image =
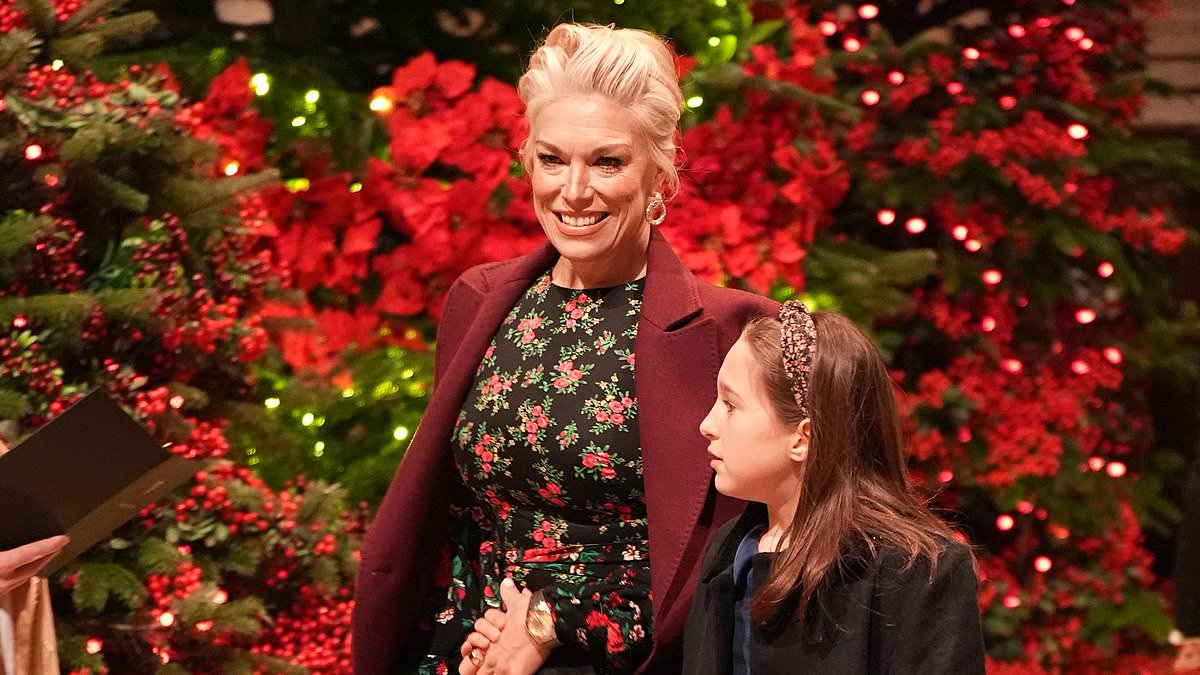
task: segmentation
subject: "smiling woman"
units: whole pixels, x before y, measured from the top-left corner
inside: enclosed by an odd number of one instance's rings
[[[717,497],[702,439],[693,432],[710,405],[719,361],[736,339],[746,319],[775,311],[770,300],[701,283],[687,270],[656,229],[677,186],[675,136],[682,103],[671,51],[660,39],[640,31],[564,23],[554,29],[534,55],[519,87],[531,128],[521,156],[531,182],[534,209],[548,242],[529,256],[470,269],[451,288],[438,338],[434,389],[429,407],[367,537],[357,592],[353,642],[356,673],[588,673],[679,672],[680,638],[700,553],[710,531],[738,510],[735,501]]]

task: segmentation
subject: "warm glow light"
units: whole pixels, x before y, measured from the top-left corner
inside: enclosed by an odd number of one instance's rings
[[[101,640],[97,638],[89,638],[85,644],[85,653],[93,655],[98,653],[103,649],[103,644]]]
[[[302,416],[301,421],[302,426],[310,426],[314,423],[315,419],[315,415],[311,412],[307,412]]]
[[[370,110],[379,113],[384,113],[390,111],[394,105],[391,99],[382,95],[377,95],[371,99],[369,106]]]
[[[1118,461],[1108,462],[1106,471],[1109,476],[1115,478],[1119,478],[1125,475],[1127,471],[1127,466],[1122,462]]]
[[[1079,140],[1085,140],[1089,135],[1089,131],[1084,125],[1077,123],[1069,125],[1068,130],[1068,134],[1072,139]]]
[[[1113,264],[1106,261],[1099,265],[1097,270],[1100,277],[1105,278],[1111,277],[1115,273],[1115,268]]]
[[[281,402],[280,399],[275,397],[271,397],[264,401],[264,405],[269,409],[273,409],[278,408]]]
[[[294,127],[300,127],[306,124],[307,120],[304,116],[297,116],[292,119],[291,124]]]
[[[1041,573],[1047,573],[1052,567],[1052,562],[1047,556],[1038,556],[1034,562],[1034,566],[1035,570]]]
[[[1024,514],[1028,514],[1033,512],[1034,507],[1031,501],[1025,500],[1020,500],[1017,504],[1017,509],[1020,513]]]
[[[1023,364],[1018,359],[1012,358],[1009,358],[1002,360],[1001,365],[1003,369],[1012,374],[1019,374],[1023,369]]]
[[[257,96],[263,96],[269,93],[270,85],[269,76],[265,73],[257,73],[251,77],[250,83],[254,91]]]
[[[1049,528],[1051,535],[1058,539],[1063,540],[1067,539],[1069,536],[1069,529],[1060,525],[1051,525]]]
[[[173,396],[169,399],[169,403],[170,407],[174,409],[178,409],[182,408],[185,403],[185,400],[183,396],[178,394]]]
[[[879,223],[886,226],[895,222],[896,218],[896,214],[894,211],[887,209],[882,209],[877,214],[877,218]]]
[[[944,469],[939,472],[938,477],[939,482],[943,483],[947,483],[953,480],[954,475],[952,471],[948,469]]]
[[[1064,35],[1072,42],[1076,42],[1082,39],[1085,35],[1083,29],[1074,26],[1068,28],[1064,31]]]
[[[849,52],[856,52],[860,50],[863,44],[856,38],[851,37],[844,40],[843,45],[844,49]]]
[[[981,54],[978,49],[971,47],[967,47],[962,52],[964,57],[969,60],[977,60],[980,58]]]
[[[13,327],[18,329],[25,328],[28,324],[28,318],[22,315],[17,315],[12,322]]]
[[[709,37],[708,43],[710,47],[718,47],[721,41],[719,37],[715,36]]]
[[[1123,355],[1119,348],[1109,346],[1103,350],[1103,354],[1106,360],[1115,365],[1120,364],[1123,360]]]
[[[320,92],[317,90],[308,90],[305,95],[305,99],[306,103],[313,104],[317,103],[320,98]]]
[[[1018,39],[1023,38],[1026,34],[1026,29],[1022,26],[1018,24],[1013,24],[1008,27],[1008,33],[1014,38]]]
[[[962,93],[964,89],[964,85],[959,82],[951,82],[946,85],[946,91],[952,95],[956,96]]]
[[[1035,22],[1036,25],[1041,28],[1047,28],[1054,24],[1054,20],[1049,17],[1039,17]]]
[[[198,632],[207,632],[211,630],[214,626],[214,622],[210,620],[205,621],[201,621],[196,623],[195,627]]]
[[[1078,310],[1075,314],[1076,321],[1081,324],[1089,324],[1095,321],[1097,317],[1096,312],[1088,308],[1083,308]]]
[[[228,599],[228,593],[222,589],[215,592],[212,598],[212,603],[220,605],[226,603]]]
[[[1071,371],[1080,376],[1090,373],[1090,366],[1085,362],[1081,360],[1075,360],[1070,364]]]
[[[1021,606],[1022,602],[1020,598],[1015,595],[1011,594],[1006,596],[1003,601],[1006,608],[1011,609],[1015,609]]]
[[[864,19],[869,20],[876,18],[879,14],[879,10],[878,6],[871,4],[865,4],[859,7],[858,12],[859,16]]]
[[[686,104],[688,107],[693,109],[698,108],[703,105],[704,101],[702,96],[696,95],[698,96],[693,96],[687,99]]]
[[[231,160],[225,164],[223,171],[225,175],[230,177],[235,175],[239,172],[240,168],[240,164],[236,161]]]
[[[982,275],[982,280],[989,285],[997,285],[1002,281],[1003,275],[999,270],[993,269],[985,271]]]
[[[35,161],[43,156],[43,147],[37,144],[29,144],[25,150],[25,158],[30,161]]]
[[[887,79],[889,83],[895,86],[901,85],[905,80],[905,76],[902,72],[898,71],[892,71],[888,73]]]
[[[834,22],[826,20],[820,22],[818,25],[819,31],[826,36],[832,36],[837,33],[838,27]]]
[[[959,225],[955,226],[952,230],[952,234],[953,238],[959,241],[964,241],[967,237],[969,233],[968,228],[964,225]]]
[[[1094,471],[1099,471],[1104,467],[1106,462],[1103,458],[1094,456],[1089,458],[1087,464],[1090,469]]]
[[[165,612],[159,616],[158,622],[161,626],[165,627],[169,627],[174,624],[175,620],[174,614],[170,612]]]
[[[1084,50],[1091,50],[1095,46],[1095,42],[1090,38],[1084,37],[1078,43],[1079,47]]]
[[[906,221],[905,227],[908,232],[912,234],[918,234],[924,231],[927,227],[927,223],[923,218],[917,217],[913,217]]]
[[[989,332],[993,331],[997,327],[997,323],[996,319],[990,316],[984,316],[981,321],[981,329],[985,332]]]
[[[402,441],[408,438],[410,432],[408,428],[403,426],[399,426],[395,428],[393,434],[394,440]]]
[[[976,252],[982,249],[982,244],[980,241],[973,239],[968,239],[964,244],[966,249],[971,252]]]
[[[1001,108],[1005,110],[1012,110],[1017,104],[1017,99],[1013,96],[1007,95],[999,97],[998,102]]]
[[[999,530],[1004,531],[1009,531],[1015,526],[1015,520],[1010,514],[1000,514],[996,520],[996,525]]]
[[[862,92],[861,98],[864,104],[871,106],[878,104],[881,98],[881,97],[878,91],[868,89]]]

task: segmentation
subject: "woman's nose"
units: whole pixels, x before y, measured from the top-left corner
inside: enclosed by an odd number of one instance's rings
[[[573,164],[568,167],[566,184],[563,193],[563,198],[568,202],[583,207],[590,205],[592,197],[587,167]]]

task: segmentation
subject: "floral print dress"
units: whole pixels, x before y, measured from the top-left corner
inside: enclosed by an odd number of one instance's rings
[[[650,652],[651,609],[647,523],[634,381],[635,347],[644,279],[614,287],[578,290],[553,285],[548,271],[525,292],[504,320],[485,353],[456,423],[451,443],[461,483],[453,511],[453,532],[422,627],[426,632],[416,655],[419,673],[457,672],[459,646],[487,608],[500,606],[499,583],[510,574],[519,585],[542,590],[553,611],[560,645],[548,664],[590,665],[599,673],[631,673]]]

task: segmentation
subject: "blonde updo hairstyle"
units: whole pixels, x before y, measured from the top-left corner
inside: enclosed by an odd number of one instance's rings
[[[518,93],[525,105],[531,131],[521,149],[522,162],[527,174],[532,170],[532,131],[540,108],[553,101],[565,97],[602,96],[629,110],[639,122],[651,154],[651,161],[662,173],[668,197],[678,191],[679,181],[676,160],[676,134],[682,107],[682,96],[671,50],[663,40],[645,31],[587,24],[563,23],[553,28],[542,45],[532,55],[528,68],[518,83]]]

